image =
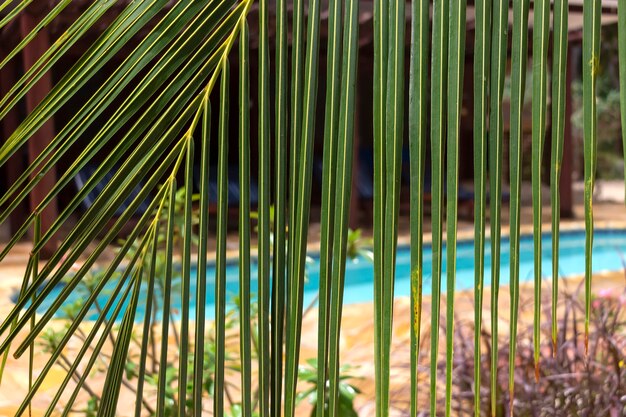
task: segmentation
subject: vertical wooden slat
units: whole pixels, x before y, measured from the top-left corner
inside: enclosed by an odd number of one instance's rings
[[[625,193],[626,191],[626,3],[623,1],[618,2],[618,43],[619,65],[619,81],[621,120],[622,143],[624,156]]]
[[[21,157],[19,152],[8,159],[4,167],[0,168],[3,172],[2,177],[4,178],[6,190],[16,181],[24,170],[24,163]],[[11,87],[17,80],[17,64],[16,60],[10,60],[0,70],[0,96],[4,97],[10,91]],[[4,140],[9,138],[19,125],[19,118],[18,109],[14,107],[2,119],[2,132]],[[27,210],[26,205],[23,201],[16,210],[13,210],[9,218],[9,222],[11,235],[16,233],[27,217]],[[0,50],[0,57],[4,57],[8,52],[3,46]]]
[[[51,142],[55,135],[54,120],[50,119],[42,125],[30,139],[27,146],[29,163],[32,163],[39,153]],[[35,64],[40,56],[50,47],[49,28],[42,28],[39,33],[24,49],[22,55],[24,68],[28,69]],[[26,94],[26,111],[31,112],[46,96],[51,89],[53,84],[51,72],[47,72],[41,78]],[[32,213],[43,200],[56,182],[56,168],[52,168],[39,182],[30,194],[30,209]],[[54,222],[58,213],[57,202],[53,199],[41,213],[42,231],[46,232]],[[27,36],[37,24],[36,18],[28,10],[19,15],[21,37]],[[55,249],[54,242],[50,242],[43,247],[41,254],[44,258],[51,256]]]

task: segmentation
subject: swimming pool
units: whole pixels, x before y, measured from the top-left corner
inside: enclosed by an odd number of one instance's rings
[[[616,271],[624,268],[620,254],[626,254],[626,229],[597,229],[594,234],[593,269],[594,273],[605,271]],[[348,304],[368,302],[373,299],[373,264],[364,258],[347,261],[344,297],[344,303]],[[584,230],[561,231],[559,273],[560,277],[579,276],[584,274]],[[470,241],[458,241],[457,250],[457,290],[464,290],[474,288],[474,242]],[[400,246],[397,251],[395,291],[395,297],[410,296],[410,252],[408,246]],[[533,242],[532,235],[523,235],[520,244],[520,281],[533,281]],[[319,257],[312,256],[313,261],[307,265],[307,279],[304,290],[304,306],[310,305],[317,295],[319,280]],[[501,264],[500,279],[501,285],[507,285],[509,281],[510,256],[508,238],[503,238],[501,245]],[[551,279],[551,233],[545,233],[542,237],[543,256],[542,261],[542,269],[545,279]],[[227,284],[226,289],[229,302],[238,293],[238,267],[236,261],[227,266]],[[430,245],[424,245],[424,294],[430,294],[432,273],[431,265],[432,253]],[[213,317],[215,298],[211,290],[216,270],[212,267],[208,267],[207,317]],[[485,286],[490,286],[491,263],[490,244],[487,240],[485,250]],[[256,262],[251,267],[251,290],[256,293],[257,283]],[[58,287],[39,308],[43,312],[60,292]],[[67,302],[71,303],[84,298],[84,294],[77,293],[71,295]],[[444,255],[442,277],[442,285],[445,292],[446,261]],[[180,307],[180,297],[173,299],[172,307],[176,312]],[[194,268],[192,278],[191,295],[195,294],[195,282],[196,272]],[[142,320],[144,304],[140,301],[137,320]],[[107,299],[106,294],[99,297],[99,303],[103,306]],[[191,299],[192,318],[195,314],[195,300]],[[91,318],[97,317],[95,311]],[[445,255],[445,244],[442,251]]]

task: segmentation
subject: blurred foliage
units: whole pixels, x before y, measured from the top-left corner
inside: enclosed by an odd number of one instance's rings
[[[86,299],[91,295],[106,273],[104,269],[93,269],[87,273],[74,290],[78,296],[72,301],[64,303],[61,309],[61,327],[45,329],[37,342],[44,352],[53,352],[71,324],[76,318]],[[157,391],[160,362],[155,335],[159,333],[160,317],[155,313],[162,310],[161,302],[165,284],[166,252],[162,250],[157,252],[155,280],[155,295],[153,299],[150,336],[151,340],[145,368],[145,389],[148,393]],[[225,370],[231,374],[239,374],[241,370],[236,332],[239,326],[240,300],[238,294],[233,294],[230,303],[233,307],[226,314],[226,328],[227,332]],[[216,346],[212,322],[206,333],[203,364],[202,389],[207,398],[213,394],[216,363]],[[89,396],[87,400],[78,411],[88,417],[97,415],[100,402],[99,390],[91,387],[90,383],[96,377],[105,375],[111,357],[101,352],[96,366],[83,388]],[[164,417],[178,417],[178,356],[169,358],[166,364],[166,381]],[[347,365],[340,368],[339,411],[341,416],[357,417],[353,400],[360,391],[348,382],[352,377],[349,373],[353,368]],[[347,248],[347,259],[353,263],[362,258],[373,262],[372,239],[363,237],[361,229],[348,231]],[[134,345],[125,366],[123,388],[135,395],[139,368],[141,336],[133,333],[131,340]],[[315,405],[317,390],[317,362],[313,359],[299,369],[299,378],[310,385],[297,394],[298,402],[306,399]],[[177,247],[181,247],[184,237],[184,207],[185,189],[176,192],[176,216],[174,220],[174,242]],[[108,285],[103,288],[87,316],[98,317],[103,313],[102,302],[111,296],[112,287],[125,278],[122,267],[112,275]],[[252,358],[258,358],[257,301],[254,296],[250,306],[251,320]],[[181,271],[175,264],[171,285],[173,295],[180,293]],[[188,379],[187,415],[191,417],[197,414],[191,399],[193,374]],[[241,405],[231,400],[226,417],[241,417]],[[175,321],[176,311],[172,310],[170,320],[171,332],[175,344],[180,344]],[[124,258],[129,263],[140,249],[139,243],[135,242]],[[229,393],[234,390],[238,392],[239,386],[226,382],[226,394],[229,399],[240,397]],[[114,347],[118,326],[115,322],[109,337],[110,349]],[[62,355],[58,364],[67,372],[71,363],[68,357]],[[195,211],[193,217],[194,233],[191,238],[195,244],[198,239],[197,233],[198,217]],[[159,228],[158,244],[164,247],[166,238],[165,229]],[[166,224],[168,210],[166,206],[161,213],[161,224]],[[76,336],[84,342],[86,336],[79,327]],[[189,370],[193,369],[194,358],[192,353],[188,358]],[[144,404],[151,417],[157,415],[155,410]],[[150,268],[150,260],[147,256],[144,267],[147,272]],[[312,265],[315,261],[307,255],[307,265]],[[271,209],[271,221],[273,234],[273,208]],[[257,214],[252,212],[251,219],[257,219]],[[143,280],[147,279],[150,274],[143,274]],[[193,195],[193,201],[198,200],[198,195]],[[304,315],[312,309],[306,308]],[[71,273],[64,280],[71,279]],[[78,270],[78,265],[71,270]],[[81,375],[76,371],[76,378]]]
[[[536,382],[532,342],[532,324],[520,322],[517,355],[515,370],[515,396],[513,404],[514,410],[510,410],[510,398],[507,391],[508,375],[502,375],[499,379],[498,389],[501,395],[496,408],[499,416],[555,416],[559,417],[580,416],[609,417],[626,416],[626,287],[599,290],[593,296],[590,320],[589,353],[585,354],[584,333],[584,298],[581,285],[574,289],[564,288],[559,296],[558,338],[556,352],[549,336],[551,323],[549,298],[545,297],[543,302],[546,319],[544,329],[545,334],[540,351],[541,356],[540,379]],[[472,338],[467,336],[473,332],[473,321],[458,317],[456,324],[455,351],[459,353],[455,358],[455,374],[458,390],[453,401],[453,408],[457,416],[472,416],[473,412],[470,401],[473,388],[473,374],[474,350]],[[483,330],[482,342],[485,347],[482,360],[488,361],[491,344],[489,328]],[[499,362],[506,363],[509,353],[508,345],[504,345],[499,352]],[[486,394],[480,408],[485,411],[490,409],[490,397]],[[532,302],[521,303],[521,316],[532,308]],[[489,367],[485,365],[481,369],[484,382],[489,380]],[[489,389],[488,385],[483,385],[485,392]]]
[[[596,100],[597,106],[597,179],[623,179],[624,171],[621,132],[619,91],[618,56],[618,46],[617,25],[602,27],[601,57],[599,70],[597,78],[597,96]],[[575,137],[579,140],[578,149],[582,149],[583,125],[582,90],[582,80],[575,80],[573,86],[574,111],[572,115],[572,124],[574,129]],[[582,161],[582,152],[579,152],[578,158]]]
[[[372,250],[373,242],[372,238],[366,238],[362,236],[362,229],[357,229],[355,230],[349,229],[347,239],[347,259],[354,261],[361,257],[373,263],[374,255]]]
[[[345,365],[340,368],[339,377],[338,415],[342,417],[358,417],[354,404],[354,400],[356,396],[360,391],[353,385],[347,381],[356,378],[349,373],[353,368],[349,365]],[[309,386],[306,390],[302,391],[297,394],[296,401],[299,403],[305,399],[314,406],[311,412],[311,417],[315,416],[317,411],[316,406],[318,389],[317,382],[317,360],[313,358],[306,361],[306,365],[299,366],[298,371],[298,377],[299,381],[306,382]],[[328,398],[325,398],[325,406],[328,407]],[[328,396],[328,391],[325,392]]]

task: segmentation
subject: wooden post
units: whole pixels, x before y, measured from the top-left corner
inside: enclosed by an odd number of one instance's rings
[[[25,70],[31,67],[37,60],[50,47],[50,39],[48,30],[45,26],[38,34],[24,49],[22,56]],[[52,140],[55,135],[53,120],[51,119],[44,123],[28,142],[28,160],[30,164]],[[52,76],[49,70],[26,94],[26,109],[29,114],[39,104],[52,88]],[[56,182],[56,170],[54,167],[48,174],[44,176],[30,194],[30,210],[33,211],[49,192]],[[57,217],[58,213],[57,202],[55,198],[41,213],[42,231],[48,230]],[[33,14],[34,10],[30,10],[20,15],[20,30],[22,38],[28,35],[36,25],[38,20]],[[56,247],[56,243],[52,241],[43,248],[41,255],[45,257],[51,255]]]
[[[360,224],[360,218],[359,199],[357,184],[358,180],[359,158],[360,134],[360,103],[358,90],[357,88],[355,103],[354,127],[353,152],[352,159],[353,157],[351,183],[351,196],[349,204],[349,227],[354,230],[358,228]]]
[[[14,183],[24,169],[22,154],[20,150],[8,160],[4,168],[6,173],[4,177],[6,178],[5,184],[8,189]],[[9,60],[0,71],[0,95],[4,97],[17,79],[18,75],[15,60]],[[18,106],[14,106],[6,115],[2,120],[2,131],[4,140],[8,140],[11,135],[17,128],[19,124],[19,115]],[[9,220],[10,230],[11,234],[15,233],[26,219],[26,204],[24,202],[11,213]],[[3,48],[0,52],[0,56],[3,60],[9,52]]]

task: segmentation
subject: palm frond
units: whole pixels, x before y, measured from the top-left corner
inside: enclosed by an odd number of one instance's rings
[[[389,390],[391,343],[393,322],[395,273],[398,225],[402,147],[404,127],[404,56],[405,22],[405,2],[390,2],[388,12],[389,23],[387,37],[387,78],[385,108],[385,188],[383,240],[383,249],[382,290],[383,288],[381,327],[382,344],[380,353],[382,371],[381,376],[381,415],[386,416],[389,412]]]
[[[71,0],[62,0],[53,8],[50,11],[34,28],[29,34],[22,38],[16,47],[8,54],[4,58],[0,64],[0,69],[4,67],[7,63],[25,48],[25,46],[29,44],[41,30],[50,24],[71,2]],[[3,26],[1,23],[0,28]]]
[[[455,317],[454,303],[456,280],[458,188],[459,170],[459,152],[461,107],[462,103],[465,51],[466,0],[461,0],[451,5],[450,16],[448,59],[449,70],[448,74],[447,115],[447,154],[446,231],[447,236],[446,241],[446,273],[447,277],[446,294],[446,401],[446,416],[450,416],[452,401],[452,384],[454,339],[455,335],[454,328]]]
[[[517,331],[519,307],[519,284],[520,232],[522,149],[523,106],[526,81],[526,75],[528,40],[528,26],[529,0],[514,0],[513,6],[512,51],[510,127],[510,227],[510,331],[509,368],[509,386],[510,408],[512,409],[514,400],[515,364],[517,345]]]
[[[102,274],[101,278],[63,334],[17,411],[23,414],[58,359],[67,364],[68,376],[63,380],[48,407],[46,415],[52,414],[72,378],[78,378],[69,398],[64,405],[67,415],[82,388],[107,340],[116,340],[103,388],[106,397],[99,405],[100,415],[115,415],[139,299],[146,253],[157,254],[156,230],[164,205],[170,210],[169,237],[165,257],[167,261],[162,315],[159,393],[164,394],[169,347],[170,305],[174,249],[172,238],[176,188],[174,178],[184,162],[186,172],[184,208],[183,274],[179,368],[181,381],[186,380],[189,346],[189,313],[191,254],[193,150],[192,135],[227,56],[234,44],[241,21],[250,8],[250,2],[239,3],[217,1],[174,4],[148,32],[130,54],[44,150],[1,200],[11,203],[1,216],[5,219],[39,182],[43,177],[132,80],[136,84],[113,117],[100,127],[98,133],[3,250],[2,257],[6,256],[33,222],[38,224],[39,214],[118,131],[138,115],[107,160],[35,245],[32,252],[35,258],[88,194],[123,157],[126,162],[113,176],[81,219],[24,291],[33,302],[19,301],[0,327],[4,336],[0,350],[7,355],[11,343],[30,321],[31,328],[13,354],[18,357],[29,349],[72,292],[94,266],[108,245],[115,239],[150,193],[156,191],[147,208]],[[2,146],[4,161],[26,143],[41,123],[54,115],[67,100],[159,13],[165,2],[133,2],[121,12],[104,33]],[[84,345],[71,360],[64,356],[63,349],[78,330],[90,309],[107,284],[114,282],[119,267],[133,249],[134,254],[120,275],[128,280],[119,280],[84,341]],[[77,273],[72,274],[44,314],[35,318],[37,309],[58,283],[68,275],[71,266],[93,244]],[[135,414],[139,415],[146,404],[143,393],[146,374],[147,343],[142,339]],[[98,19],[107,3],[99,3],[99,10],[89,9],[77,19],[84,25],[92,19]],[[154,295],[155,268],[152,264],[149,277],[148,304]],[[40,64],[62,52],[63,42],[57,42]],[[182,381],[178,386],[179,398],[186,399],[187,387]],[[108,224],[119,207],[132,196],[123,212]],[[124,312],[115,339],[110,336],[117,319]],[[155,408],[161,413],[165,406],[161,397]],[[74,43],[81,35],[78,26],[72,34]],[[185,414],[185,400],[179,402],[179,412]],[[144,172],[152,172],[145,182],[140,181]],[[36,29],[49,24],[50,15]],[[143,328],[150,328],[147,314]]]
[[[384,250],[384,205],[386,195],[385,142],[385,109],[387,78],[387,42],[388,10],[387,3],[382,0],[375,0],[373,14],[374,33],[373,96],[373,122],[374,184],[373,199],[374,281],[374,323],[375,331],[374,342],[376,398],[376,417],[383,416],[383,403],[384,375],[382,351],[384,349],[383,344],[382,326],[383,320],[383,301],[385,293],[383,286]]]
[[[442,236],[443,188],[444,176],[443,171],[444,163],[443,159],[445,146],[445,102],[448,65],[447,59],[448,39],[448,14],[449,4],[448,0],[435,0],[433,8],[432,62],[431,77],[431,164],[432,168],[431,179],[431,185],[432,261],[432,296],[431,327],[430,406],[430,415],[436,415],[437,401],[437,367],[439,347],[439,333],[442,269]]]
[[[174,230],[176,186],[176,181],[175,179],[170,182],[168,193],[169,197],[168,210],[166,240],[166,259],[164,283],[162,306],[163,305],[160,355],[158,381],[157,400],[156,411],[158,415],[163,415],[165,406],[167,383],[166,372],[167,372],[170,319],[171,297],[172,280],[173,270]]]
[[[270,352],[270,245],[270,147],[269,76],[268,0],[260,0],[259,5],[259,63],[258,82],[259,88],[258,95],[259,99],[258,132],[259,201],[258,205],[259,220],[258,227],[259,231],[258,242],[258,325],[259,349],[259,413],[261,417],[269,416],[270,406],[270,377],[271,373]]]
[[[54,87],[48,94],[26,118],[19,127],[0,149],[0,163],[4,164],[11,155],[31,137],[33,133],[55,114],[68,99],[82,86],[108,61],[126,44],[126,37],[131,36],[138,31],[159,12],[166,2],[165,0],[154,0],[150,2],[135,2],[128,6],[107,29],[90,49]],[[185,24],[185,15],[189,20],[194,14],[190,12],[186,14],[170,11],[159,24],[155,26],[156,31],[152,31],[152,36],[147,36],[126,61],[126,65],[121,65],[111,78],[117,80],[140,61],[137,59],[148,51],[146,58],[148,60],[154,57],[161,50],[153,43],[162,36],[172,21],[177,21],[181,24]],[[3,118],[12,105],[6,108],[2,102],[3,110],[0,114]],[[110,87],[103,90],[102,94],[114,94]],[[74,120],[80,120],[86,112],[74,116]],[[97,104],[89,102],[85,107]],[[28,89],[25,89],[19,98],[23,96]],[[132,79],[129,75],[127,83]],[[179,4],[178,8],[184,6]]]
[[[339,111],[336,177],[335,220],[333,243],[332,287],[331,292],[329,325],[330,329],[329,352],[329,393],[328,410],[331,415],[339,415],[340,379],[340,363],[339,359],[340,337],[346,262],[347,242],[352,180],[352,162],[356,100],[356,88],[359,29],[358,22],[359,11],[358,2],[346,0],[344,7],[346,12],[343,36],[343,49],[341,79],[341,103]]]
[[[272,395],[270,403],[272,415],[279,415],[282,409],[283,357],[284,329],[286,296],[285,290],[286,284],[286,256],[287,252],[286,229],[286,193],[288,169],[286,155],[287,155],[288,115],[288,99],[287,90],[288,86],[287,59],[288,48],[287,39],[288,32],[287,21],[287,7],[286,0],[278,0],[276,8],[276,63],[275,124],[276,128],[274,152],[275,169],[274,188],[274,236],[273,259],[272,302],[272,317],[273,329],[271,333],[272,345],[271,360],[272,376],[271,374]]]
[[[568,0],[559,0],[554,3],[553,55],[552,72],[552,128],[551,167],[550,184],[551,188],[552,234],[552,340],[555,356],[557,349],[557,309],[558,293],[559,259],[560,209],[559,185],[563,154],[564,130],[565,98],[568,41],[567,37],[568,15]]]
[[[532,180],[534,263],[534,326],[533,330],[534,348],[535,372],[536,379],[539,379],[541,299],[542,271],[542,247],[541,243],[542,227],[542,209],[541,174],[544,139],[546,126],[547,64],[549,29],[549,10],[550,6],[548,1],[541,0],[533,4],[533,51],[532,136]]]
[[[290,197],[295,200],[295,217],[290,218],[290,237],[293,241],[292,260],[289,299],[290,303],[287,324],[287,334],[285,376],[285,416],[290,417],[294,416],[298,365],[301,336],[304,276],[311,196],[313,155],[312,156],[314,138],[316,110],[320,20],[320,0],[309,0],[306,42],[306,49],[302,98],[302,118],[301,131],[296,139],[298,148],[297,153],[298,168],[297,183],[295,187],[296,194]]]
[[[411,193],[410,197],[411,275],[411,311],[412,315],[411,342],[411,415],[417,415],[417,392],[418,388],[417,367],[419,361],[421,329],[423,282],[423,244],[424,184],[425,156],[427,129],[427,123],[426,119],[428,110],[427,91],[429,20],[429,2],[424,0],[413,0],[411,4],[411,38],[409,92],[409,135],[410,157],[410,175]]]
[[[187,102],[208,75],[213,71],[223,53],[223,47],[215,50],[218,44],[227,33],[232,30],[243,9],[241,4],[212,32],[206,43],[198,50],[171,82],[142,115],[111,153],[106,163],[102,164],[48,230],[42,239],[41,245],[46,244],[52,236],[84,199],[114,166],[121,161],[123,156],[147,130],[147,134],[139,145],[135,155],[145,156],[146,150],[153,145],[149,139],[154,135],[163,135],[182,110],[187,105],[186,117],[189,117],[190,108],[196,105]],[[189,48],[199,41],[198,35],[205,36],[212,29],[228,10],[228,4],[224,3],[211,12],[212,19],[207,18],[205,25],[195,28],[188,43],[183,41],[177,42],[169,49],[171,59],[163,59],[163,66],[157,65],[142,81],[121,107],[116,116],[101,128],[98,134],[59,180],[38,207],[37,211],[43,210],[85,165],[135,113],[165,81],[167,74],[177,69],[189,56]],[[8,216],[38,183],[41,179],[70,148],[85,130],[96,119],[83,120],[76,115],[16,181],[1,200],[4,201],[13,196],[11,203],[0,218],[4,221]],[[32,214],[16,233],[0,255],[1,260],[27,230],[33,218]],[[45,160],[53,150],[57,141],[61,141],[61,145],[25,187],[19,188],[35,171],[39,163]],[[97,92],[83,108],[87,112],[92,110],[92,103],[100,104],[99,111],[111,102],[99,102]],[[128,167],[123,176],[119,176],[111,182],[112,188],[121,186],[114,180],[127,177],[131,171]],[[178,93],[177,99],[168,106],[168,102]],[[73,124],[79,126],[78,130],[71,130]],[[21,192],[17,196],[13,195],[17,189]],[[141,95],[136,94],[144,91],[149,93]],[[211,59],[205,60],[207,52]],[[101,89],[103,96],[107,90]]]
[[[0,20],[0,28],[2,28],[22,12],[26,8],[34,1],[32,0],[23,0],[16,4],[13,0],[5,0],[0,6],[0,11],[7,10],[8,13]]]
[[[241,362],[241,391],[242,417],[251,417],[252,411],[251,376],[252,370],[250,316],[251,318],[250,250],[250,157],[249,94],[249,31],[246,20],[242,20],[240,31],[239,61],[240,65],[239,76],[239,171],[240,192],[239,211],[239,280],[240,314],[240,340]],[[202,194],[208,207],[208,189]],[[205,122],[204,132],[207,137],[209,132],[208,126]],[[208,155],[205,166],[208,170]]]
[[[586,238],[585,243],[585,304],[586,308],[585,321],[585,351],[588,352],[589,321],[591,302],[592,262],[593,242],[593,194],[595,178],[597,151],[596,84],[596,79],[599,68],[600,58],[600,23],[601,5],[599,0],[585,0],[583,8],[583,114],[584,182],[584,197]]]
[[[492,11],[490,81],[489,92],[490,96],[489,111],[489,144],[488,149],[489,157],[489,190],[491,261],[491,347],[490,381],[491,391],[491,415],[495,416],[497,403],[498,345],[498,311],[500,276],[501,216],[503,123],[502,103],[506,65],[508,38],[508,9],[503,2],[496,1],[493,5]]]
[[[154,226],[153,240],[150,249],[150,259],[146,297],[144,315],[144,321],[142,329],[143,339],[142,337],[139,364],[139,368],[137,372],[137,381],[135,410],[134,417],[140,417],[142,412],[144,397],[144,389],[146,376],[148,349],[150,338],[146,336],[149,334],[151,325],[153,302],[155,294],[155,286],[158,251],[159,227],[158,223]],[[158,218],[161,213],[157,213]]]
[[[483,299],[485,258],[485,229],[486,179],[487,163],[486,159],[488,102],[490,71],[489,60],[491,44],[490,30],[491,26],[491,0],[482,0],[475,3],[476,9],[475,49],[474,58],[474,137],[473,150],[474,172],[474,227],[475,271],[474,290],[475,303],[474,362],[474,415],[480,415],[481,395],[481,363]]]
[[[505,83],[509,45],[509,14],[512,10],[509,148],[510,234],[509,412],[514,412],[520,290],[524,101],[526,86],[530,0],[473,1],[473,89],[465,92],[467,0],[412,0],[409,14],[404,1],[373,0],[372,8],[355,1],[242,0],[49,2],[0,0],[0,27],[5,35],[18,25],[20,32],[3,51],[0,69],[21,74],[2,87],[0,121],[21,117],[25,100],[29,111],[0,144],[0,166],[10,165],[28,151],[29,163],[0,194],[0,224],[8,223],[30,199],[32,208],[0,250],[0,262],[14,253],[31,229],[33,242],[16,300],[0,324],[0,383],[10,355],[28,362],[28,386],[15,411],[16,415],[35,413],[34,403],[59,365],[65,373],[51,390],[43,415],[72,415],[90,395],[89,412],[99,416],[118,416],[129,390],[135,399],[132,415],[199,415],[211,408],[214,415],[296,416],[300,399],[308,397],[316,417],[344,415],[354,395],[342,367],[347,257],[353,258],[355,233],[348,228],[362,170],[361,137],[357,114],[371,105],[373,188],[373,354],[375,415],[389,417],[400,406],[394,396],[394,309],[403,181],[405,119],[408,115],[410,279],[409,413],[422,413],[421,362],[424,285],[428,245],[423,241],[427,191],[430,180],[431,264],[429,402],[430,415],[453,414],[456,404],[469,405],[470,395],[457,402],[455,343],[465,330],[457,327],[457,238],[464,144],[465,98],[473,99],[474,261],[474,346],[472,394],[476,416],[489,403],[493,417],[503,410],[499,371],[502,342],[499,309],[501,250]],[[532,135],[531,152],[534,285],[533,358],[538,379],[541,343],[542,161],[547,122],[548,62],[551,58],[551,149],[550,178],[552,247],[551,342],[556,356],[559,286],[560,176],[564,158],[568,59],[569,0],[533,1]],[[593,247],[593,197],[597,152],[597,91],[602,1],[583,0],[583,95],[585,246],[585,346],[589,336]],[[309,244],[320,237],[317,323],[316,367],[300,367],[310,353],[301,342],[310,327],[304,306]],[[626,8],[620,3],[617,11],[621,121],[626,126]],[[237,209],[237,293],[233,308],[227,298],[230,285],[230,209]],[[491,272],[490,337],[483,330],[484,275]],[[482,387],[484,344],[489,345],[489,396]],[[27,52],[44,38],[53,41],[34,63]],[[33,106],[32,93],[50,79],[56,80],[46,96]],[[372,96],[360,85],[363,63],[371,66]],[[40,129],[55,121],[56,133],[40,145]],[[251,213],[258,219],[257,248],[252,253]],[[41,369],[36,369],[36,344],[46,339]],[[61,212],[49,221],[44,215],[64,196]],[[85,288],[89,291],[68,315],[67,304]],[[490,251],[485,254],[487,203],[489,207]],[[86,170],[93,173],[77,191],[71,189]],[[320,230],[309,230],[319,202]],[[441,321],[441,297],[446,290],[445,327]],[[549,44],[551,3],[553,7],[553,45]],[[408,82],[405,90],[406,52],[410,52]],[[250,75],[256,69],[257,83],[251,93]],[[62,328],[55,323],[64,313],[69,317]],[[317,153],[320,144],[322,160],[319,182]],[[43,187],[48,189],[42,199],[31,199]],[[323,96],[318,97],[318,80],[325,81]],[[252,108],[256,112],[255,131],[250,130]],[[238,79],[231,84],[231,63]],[[301,393],[301,383],[315,385]],[[248,28],[251,10],[255,20]]]
[[[324,133],[323,177],[324,191],[322,195],[320,221],[321,225],[320,238],[320,261],[318,307],[318,375],[317,386],[318,390],[316,406],[317,416],[323,417],[325,410],[325,404],[328,375],[329,340],[332,334],[330,327],[331,276],[334,276],[333,266],[334,230],[340,227],[335,222],[335,209],[336,204],[335,195],[338,158],[337,151],[339,141],[337,133],[339,126],[339,108],[341,95],[337,92],[342,91],[340,83],[340,71],[342,62],[341,51],[341,2],[337,0],[329,1],[327,74]],[[332,394],[330,400],[334,401]]]
[[[224,406],[225,374],[226,338],[225,320],[226,308],[226,250],[228,203],[228,145],[229,135],[228,131],[229,113],[229,91],[230,73],[228,60],[226,59],[222,63],[220,91],[220,107],[218,149],[218,176],[217,180],[218,186],[217,241],[216,258],[215,297],[216,301],[215,305],[216,355],[215,353],[216,371],[214,383],[214,415],[224,415]],[[182,384],[179,380],[179,389],[182,385],[186,389],[186,381],[182,380]],[[183,403],[184,396],[179,394],[179,404]],[[185,415],[183,408],[178,415]]]

